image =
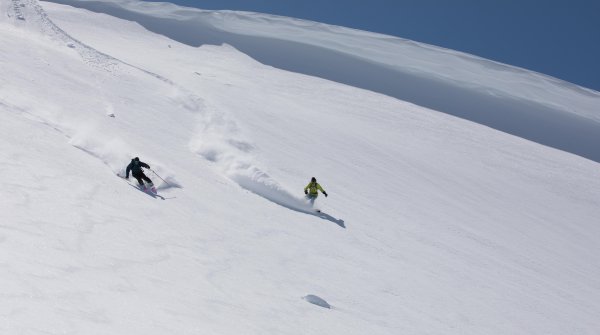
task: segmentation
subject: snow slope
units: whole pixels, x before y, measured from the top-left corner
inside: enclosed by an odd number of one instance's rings
[[[134,0],[52,0],[54,2],[76,6],[136,22],[149,30],[191,46],[229,44],[264,64],[291,71],[319,77],[378,92],[481,124],[600,162],[600,150],[595,143],[600,143],[600,93],[544,75],[454,51],[399,38],[307,21],[256,13],[224,11],[208,11],[181,7],[168,3],[146,2]]]
[[[33,0],[0,1],[0,159],[2,163],[0,223],[0,332],[10,334],[404,334],[596,334],[600,329],[600,256],[597,219],[600,215],[600,168],[594,161],[375,92],[264,65],[228,45],[192,46],[169,38],[169,19],[162,34],[154,34],[138,23],[63,5]],[[153,198],[117,176],[134,155],[147,162],[167,182],[147,173],[159,185],[159,196]],[[311,212],[301,198],[303,187],[314,174],[331,196],[318,199],[322,214]],[[555,98],[565,106],[585,104],[577,89]],[[152,7],[157,18],[170,14],[163,5]],[[469,68],[456,68],[456,78],[469,78]],[[280,18],[282,25],[295,26],[295,20]],[[372,34],[355,32],[368,44]],[[519,75],[533,80],[539,76],[523,71]]]

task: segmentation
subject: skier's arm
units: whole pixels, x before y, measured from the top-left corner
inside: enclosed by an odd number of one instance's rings
[[[147,164],[143,162],[140,162],[140,166],[150,169],[150,166]]]
[[[319,190],[327,197],[328,195],[326,191],[322,188],[320,184],[317,184],[317,186],[318,190]]]
[[[132,167],[132,164],[131,163],[127,166],[126,171],[126,178],[129,178],[129,174]]]
[[[307,194],[308,194],[308,190],[311,184],[310,182],[304,189],[304,193]]]

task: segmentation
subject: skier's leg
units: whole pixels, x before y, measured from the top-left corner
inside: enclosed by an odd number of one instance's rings
[[[148,183],[148,184],[153,185],[153,183],[151,179],[146,176],[146,175],[142,173],[141,178]]]
[[[148,187],[152,192],[156,193],[156,190],[153,183],[151,179],[149,178],[142,172],[140,176],[145,182],[146,180],[146,186],[144,187],[147,191]]]
[[[143,174],[142,172],[142,174],[136,173],[134,173],[133,176],[137,180],[139,185],[142,186],[144,186],[144,184],[142,180]]]

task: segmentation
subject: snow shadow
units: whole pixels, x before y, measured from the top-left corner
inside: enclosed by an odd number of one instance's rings
[[[156,199],[157,198],[163,200],[165,200],[168,199],[158,194],[146,191],[142,189],[138,186],[134,186],[133,184],[129,183],[130,186],[143,193],[151,197]],[[168,198],[171,199],[173,198]]]
[[[323,78],[380,93],[471,121],[548,146],[600,162],[600,123],[563,110],[529,100],[503,96],[478,87],[462,87],[458,84],[434,78],[429,75],[404,70],[324,47],[281,39],[238,34],[225,31],[215,26],[219,22],[210,11],[203,12],[199,11],[180,19],[155,17],[121,8],[118,4],[96,1],[54,0],[56,2],[112,15],[127,20],[134,21],[151,31],[168,37],[179,42],[196,47],[205,44],[219,45],[228,44],[264,64],[290,71]]]
[[[338,219],[322,211],[315,213],[310,213],[322,219],[333,222],[334,223],[340,227],[345,229],[346,228],[345,221],[342,219]]]
[[[320,297],[315,295],[310,294],[308,295],[303,297],[304,300],[310,303],[327,309],[331,309],[332,307],[327,301]]]

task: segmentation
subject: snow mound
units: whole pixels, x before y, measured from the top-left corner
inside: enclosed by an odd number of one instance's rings
[[[318,296],[309,294],[309,295],[306,296],[302,298],[310,303],[324,308],[331,309],[331,307],[329,303],[323,299]]]

